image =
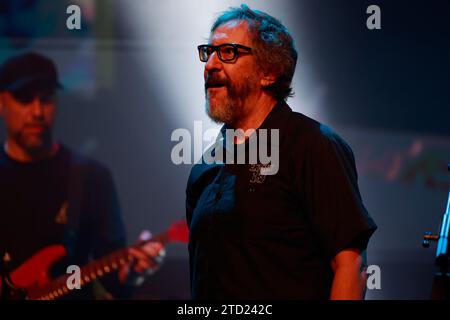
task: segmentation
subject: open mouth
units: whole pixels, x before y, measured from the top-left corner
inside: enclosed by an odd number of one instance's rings
[[[223,83],[208,83],[205,85],[205,89],[217,88],[221,88],[227,86]]]

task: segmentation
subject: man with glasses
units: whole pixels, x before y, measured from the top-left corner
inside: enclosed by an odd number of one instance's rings
[[[365,209],[359,192],[354,158],[350,147],[331,129],[299,113],[293,112],[285,102],[292,94],[291,84],[297,60],[297,53],[289,31],[278,20],[267,14],[243,6],[225,11],[213,24],[208,44],[198,46],[200,60],[205,63],[204,75],[205,83],[206,110],[210,118],[223,125],[221,136],[229,129],[240,130],[245,134],[233,136],[231,161],[219,162],[203,161],[193,167],[188,181],[186,193],[187,220],[190,228],[189,252],[190,256],[191,295],[196,299],[360,299],[364,297],[365,285],[365,252],[369,239],[377,227]],[[254,165],[245,154],[245,164],[233,158],[241,145],[250,151],[252,136],[261,137],[263,129],[279,131],[279,140],[269,140],[267,144],[276,144],[279,155],[278,171],[274,174],[264,173],[263,160]],[[222,147],[207,150],[204,154],[230,153],[228,136],[218,137]]]

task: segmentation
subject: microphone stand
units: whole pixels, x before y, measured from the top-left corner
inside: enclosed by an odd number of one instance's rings
[[[423,245],[425,248],[429,247],[431,241],[438,241],[437,246],[435,260],[435,264],[439,270],[435,274],[432,289],[432,300],[450,300],[450,284],[449,261],[450,257],[449,250],[450,211],[450,191],[449,189],[448,199],[445,213],[443,215],[441,223],[439,235],[434,235],[429,232],[425,233],[423,241]],[[448,171],[450,171],[450,163],[448,166]]]

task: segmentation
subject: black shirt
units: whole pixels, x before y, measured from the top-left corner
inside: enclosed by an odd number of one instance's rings
[[[97,162],[75,154],[62,145],[55,155],[47,159],[30,163],[21,163],[10,158],[1,147],[0,154],[0,254],[7,252],[12,256],[11,267],[12,271],[24,262],[39,250],[51,245],[58,244],[64,245],[69,251],[69,256],[66,262],[72,264],[83,265],[91,258],[100,257],[119,248],[124,247],[126,243],[124,226],[121,218],[119,204],[112,177],[108,169]],[[69,199],[69,182],[72,174],[82,174],[81,186],[74,196],[78,199]],[[75,200],[79,201],[78,222],[69,226],[70,221],[68,205]],[[118,290],[117,281],[111,279],[109,288],[113,291]],[[74,234],[67,233],[69,228]]]
[[[369,239],[376,227],[363,205],[357,184],[357,176],[353,154],[349,146],[329,128],[299,113],[295,113],[284,103],[279,103],[273,109],[258,130],[263,129],[279,129],[279,169],[275,175],[261,175],[256,164],[208,164],[204,162],[193,166],[187,186],[187,219],[190,230],[189,252],[190,256],[191,291],[193,299],[329,299],[333,276],[330,261],[340,251],[349,247],[357,247],[364,251]]]

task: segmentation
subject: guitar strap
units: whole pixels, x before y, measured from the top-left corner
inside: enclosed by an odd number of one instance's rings
[[[66,233],[65,246],[68,256],[72,258],[77,254],[77,247],[80,228],[81,213],[83,209],[84,192],[86,173],[87,175],[88,162],[85,158],[73,152],[71,152],[68,194],[68,205],[67,218]],[[92,294],[94,299],[111,299],[109,293],[97,279],[92,282],[93,287]]]
[[[65,246],[69,257],[74,256],[77,244],[77,238],[79,229],[81,212],[83,204],[84,188],[84,182],[86,173],[87,165],[86,161],[83,157],[73,152],[71,153],[68,192],[68,203],[67,218],[66,233]]]

